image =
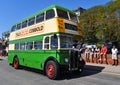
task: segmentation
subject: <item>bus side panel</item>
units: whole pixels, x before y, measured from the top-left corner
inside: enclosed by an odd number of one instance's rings
[[[34,52],[33,57],[35,58],[33,58],[29,61],[33,63],[32,67],[33,65],[33,68],[36,68],[41,70],[45,69],[43,67],[45,61],[50,57],[52,57],[56,58],[56,51],[54,50],[42,50]]]
[[[13,59],[15,55],[17,56],[19,60],[19,64],[23,66],[25,66],[38,69],[43,70],[43,65],[44,61],[48,59],[48,58],[52,56],[53,57],[58,59],[56,59],[58,63],[59,61],[60,63],[59,59],[59,55],[57,58],[56,50],[31,50],[27,51],[23,50],[19,51],[21,50],[16,50],[18,51],[13,51],[9,52],[8,62],[11,64],[13,63]]]
[[[11,64],[13,63],[13,56],[12,51],[9,50],[8,59],[8,63]]]
[[[20,65],[24,65],[22,58],[23,59],[22,55],[21,57],[22,52],[17,50],[9,50],[8,59],[8,63],[11,64],[13,63],[14,57],[18,57],[19,63]]]
[[[69,63],[69,50],[61,50],[57,53],[59,54],[60,62],[59,61],[60,65],[68,65]],[[68,59],[68,62],[65,62],[65,59]]]

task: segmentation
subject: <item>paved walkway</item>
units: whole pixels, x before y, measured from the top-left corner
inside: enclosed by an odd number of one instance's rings
[[[103,64],[98,64],[90,63],[86,63],[85,69],[88,70],[96,71],[105,72],[113,73],[120,74],[120,64],[119,66],[115,66]]]
[[[99,64],[91,63],[86,63],[85,68],[87,70],[97,71],[102,72],[106,72],[113,73],[120,74],[120,64],[119,66],[115,66],[103,64]],[[0,55],[0,60],[6,60],[7,59],[7,55],[6,57],[1,57]]]
[[[0,60],[6,60],[7,58],[7,56],[4,57],[0,56]]]

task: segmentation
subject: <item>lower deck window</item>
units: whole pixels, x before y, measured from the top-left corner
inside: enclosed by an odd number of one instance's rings
[[[20,43],[20,50],[25,50],[25,43]]]
[[[60,35],[60,48],[72,48],[73,44],[72,37],[62,35],[61,37]]]
[[[34,49],[42,49],[42,41],[35,41],[34,44]]]
[[[19,48],[19,44],[15,44],[15,50],[18,50]]]
[[[56,36],[52,36],[51,39],[51,49],[58,49],[58,37]]]
[[[29,50],[33,49],[33,42],[28,42],[26,45],[26,49]]]

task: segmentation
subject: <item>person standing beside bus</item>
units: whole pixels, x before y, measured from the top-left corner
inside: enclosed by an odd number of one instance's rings
[[[85,50],[86,62],[90,62],[90,49],[87,47]]]
[[[101,50],[101,57],[100,55],[101,59],[101,62],[102,64],[104,59],[107,65],[108,64],[107,59],[107,48],[103,43]]]
[[[100,48],[97,46],[95,49],[95,53],[94,58],[96,59],[96,63],[98,63],[98,59],[100,58]]]
[[[95,50],[94,46],[92,46],[90,54],[92,61],[93,64],[94,62],[94,56]]]
[[[118,50],[114,45],[112,49],[111,48],[113,62],[115,63],[111,64],[117,66],[118,64],[118,60],[117,56]]]

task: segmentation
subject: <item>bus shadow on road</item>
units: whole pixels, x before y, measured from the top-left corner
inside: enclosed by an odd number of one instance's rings
[[[67,80],[79,78],[83,77],[90,76],[100,73],[105,67],[101,66],[98,66],[86,65],[82,73],[69,72],[61,73],[60,78],[56,80],[63,80],[67,79]],[[40,70],[35,69],[26,67],[21,67],[20,69],[27,71],[36,73],[42,75],[44,75],[44,72]]]
[[[66,75],[61,76],[61,79],[59,80],[69,79],[67,80],[72,79],[73,79],[82,77],[91,76],[99,73],[103,71],[102,70],[106,67],[100,66],[98,66],[86,65],[82,73],[77,73],[73,72],[65,74]]]
[[[21,69],[25,71],[31,72],[39,74],[44,75],[43,71],[41,71],[41,70],[28,67],[21,66],[19,69]]]

